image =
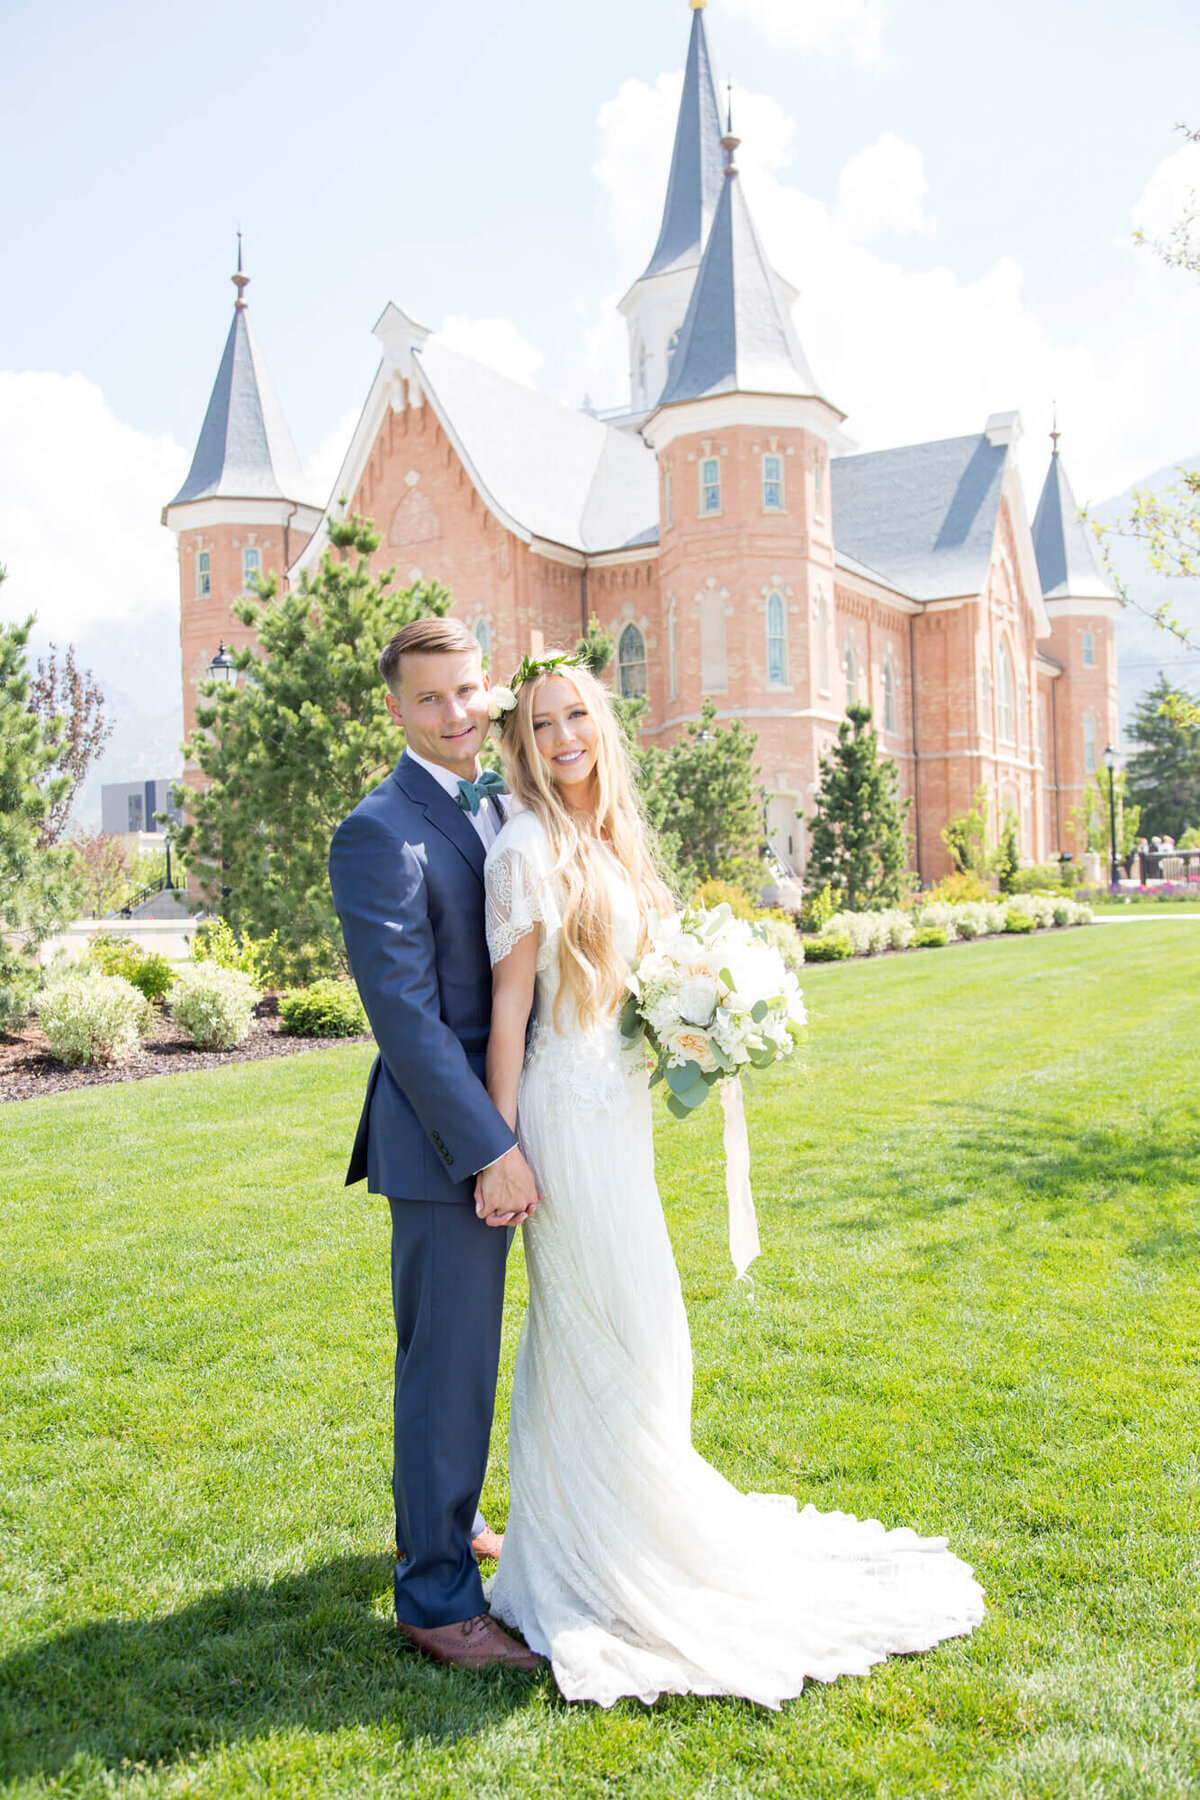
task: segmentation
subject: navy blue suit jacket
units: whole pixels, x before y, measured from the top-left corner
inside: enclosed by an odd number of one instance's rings
[[[468,815],[420,765],[403,755],[395,769],[337,828],[329,854],[330,879],[350,966],[378,1045],[347,1176],[347,1185],[367,1177],[369,1191],[397,1198],[460,1202],[472,1200],[474,1173],[513,1147],[517,1140],[483,1087],[491,1007],[491,973],[484,925],[484,847]]]

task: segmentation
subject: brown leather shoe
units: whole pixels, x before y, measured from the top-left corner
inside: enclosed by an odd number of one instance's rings
[[[477,1559],[487,1559],[498,1560],[503,1546],[503,1534],[488,1526],[472,1539],[471,1548]]]
[[[507,1634],[488,1613],[483,1613],[464,1621],[433,1628],[418,1628],[398,1619],[398,1631],[418,1649],[444,1665],[473,1670],[495,1665],[531,1672],[545,1665],[545,1659]]]

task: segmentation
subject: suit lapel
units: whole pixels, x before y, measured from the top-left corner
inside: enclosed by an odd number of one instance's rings
[[[428,772],[406,755],[402,755],[393,773],[393,778],[405,794],[421,808],[431,825],[450,841],[463,857],[478,880],[482,883],[485,857],[484,846],[468,815]]]

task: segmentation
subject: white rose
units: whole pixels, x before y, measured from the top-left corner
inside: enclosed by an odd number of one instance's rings
[[[489,719],[496,723],[506,714],[515,709],[517,702],[515,693],[509,688],[500,685],[489,688]]]
[[[715,980],[708,975],[691,977],[681,985],[676,996],[676,1002],[680,1016],[685,1022],[704,1027],[710,1026],[719,998],[719,989]]]

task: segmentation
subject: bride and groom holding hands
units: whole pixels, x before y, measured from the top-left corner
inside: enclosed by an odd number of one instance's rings
[[[732,1488],[690,1445],[691,1350],[680,1285],[656,1187],[645,1053],[621,1038],[625,978],[646,944],[647,918],[671,909],[641,818],[620,729],[603,689],[584,664],[558,656],[525,660],[510,690],[491,690],[475,639],[454,619],[425,618],[403,627],[379,658],[389,712],[406,734],[398,766],[340,825],[330,851],[330,877],[350,964],[378,1045],[347,1178],[389,1199],[397,1350],[394,1399],[395,1607],[401,1634],[448,1665],[550,1666],[564,1696],[610,1705],[623,1695],[651,1701],[661,1693],[732,1694],[775,1708],[802,1689],[971,1631],[984,1614],[981,1589],[943,1540]],[[515,1226],[523,1227],[530,1299],[517,1354],[508,1427],[510,1510],[497,1571],[485,1590],[472,1544],[494,1410],[507,1253]],[[478,755],[497,715],[504,780],[479,770]]]

